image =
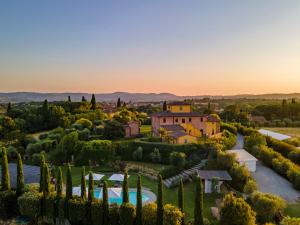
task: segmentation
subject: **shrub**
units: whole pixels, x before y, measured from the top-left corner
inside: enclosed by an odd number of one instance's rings
[[[178,168],[173,166],[168,166],[170,167],[167,167],[160,171],[160,175],[161,175],[163,179],[167,179],[168,178],[176,175],[180,173],[181,171],[182,170]]]
[[[178,208],[172,205],[168,204],[167,203],[164,207],[164,216],[163,214],[164,220],[164,225],[181,225],[182,220],[184,216],[184,215]]]
[[[285,217],[280,224],[281,225],[299,225],[300,223],[300,218],[295,218]]]
[[[17,192],[8,190],[6,191],[1,191],[0,194],[0,217],[3,218],[9,218],[16,215],[17,211],[17,198],[16,193]]]
[[[243,190],[244,193],[249,195],[250,194],[251,194],[258,189],[257,183],[252,179],[249,179],[246,183]]]
[[[101,202],[98,200],[94,200],[91,204],[91,217],[92,225],[102,225],[103,217],[103,208]]]
[[[132,156],[134,160],[138,161],[142,161],[143,157],[143,148],[140,146],[139,146],[136,151],[133,152],[133,156]]]
[[[109,219],[110,225],[119,225],[120,218],[119,215],[119,206],[116,204],[112,204],[111,206],[110,204],[109,213]]]
[[[44,203],[44,206],[43,215],[47,217],[47,218],[51,218],[54,219],[55,217],[55,212],[56,214],[55,210],[56,206],[55,208],[56,200],[56,194],[54,193],[52,193],[43,199]]]
[[[153,152],[150,154],[151,159],[153,163],[157,163],[161,162],[161,156],[160,152],[158,148],[154,148]]]
[[[255,225],[255,213],[247,203],[241,198],[234,197],[232,194],[227,194],[229,195],[226,195],[223,201],[220,212],[220,224],[225,225]]]
[[[255,192],[255,193],[251,195],[250,200],[249,202],[252,208],[256,213],[256,217],[258,222],[260,223],[273,222],[277,224],[283,219],[283,211],[286,206],[286,205],[285,201],[281,198],[277,196],[271,194],[265,193]]]
[[[157,208],[157,204],[153,202],[154,203],[150,203],[143,206],[142,211],[142,219],[143,225],[156,225]]]
[[[170,164],[181,169],[184,168],[184,167],[186,163],[186,157],[185,153],[179,152],[172,152],[170,155]]]
[[[93,125],[93,124],[90,120],[83,118],[82,118],[78,120],[74,123],[79,125],[83,128],[86,128],[90,130],[91,130],[91,129]]]
[[[125,225],[133,225],[135,220],[136,212],[134,205],[133,205],[129,203],[123,203],[120,207],[119,213],[120,215],[120,224]]]
[[[234,134],[237,134],[237,128],[233,125],[227,123],[221,122],[221,123],[220,127],[221,131],[228,130],[230,132]]]
[[[21,215],[28,217],[34,220],[35,220],[40,216],[41,210],[41,199],[42,195],[40,193],[34,192],[27,192],[18,198],[18,201],[19,211]]]
[[[68,200],[68,208],[69,212],[68,213],[68,217],[72,225],[73,224],[84,224],[87,218],[87,210],[88,210],[86,201],[78,197]]]

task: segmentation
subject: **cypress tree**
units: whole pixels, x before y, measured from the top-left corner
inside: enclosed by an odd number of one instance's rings
[[[196,193],[195,200],[194,217],[194,225],[204,225],[203,218],[203,196],[202,183],[200,177],[198,176],[196,180]]]
[[[128,176],[126,171],[124,174],[124,179],[122,189],[122,195],[123,203],[129,203],[129,199],[128,188]]]
[[[9,102],[7,106],[7,113],[8,115],[11,111],[11,103]]]
[[[184,213],[184,191],[182,179],[181,178],[178,190],[178,208],[182,211],[180,212]],[[184,225],[184,218],[183,216],[182,223]]]
[[[62,171],[60,167],[58,169],[57,177],[56,190],[57,198],[61,198],[63,194],[62,191],[63,193],[63,186],[62,175]]]
[[[91,109],[94,110],[96,109],[96,101],[95,96],[96,95],[92,94],[91,105]]]
[[[2,156],[1,173],[1,179],[2,191],[10,190],[10,179],[8,163],[7,153],[5,148],[3,148],[2,151]]]
[[[82,167],[81,176],[81,197],[82,199],[86,199],[86,188],[85,173],[85,169],[86,168]]]
[[[120,108],[121,106],[121,101],[119,97],[117,103],[117,108]]]
[[[142,197],[141,178],[142,177],[138,176],[137,187],[137,195],[136,212],[136,225],[142,225]]]
[[[86,102],[85,96],[82,96],[82,102]]]
[[[24,190],[24,179],[23,168],[22,159],[20,154],[18,154],[17,157],[17,185],[16,192],[17,196],[23,195],[22,194]]]
[[[163,210],[164,212],[163,205],[163,187],[162,178],[160,174],[158,177],[158,188],[157,205],[157,223],[155,224],[159,225],[163,225]]]
[[[105,180],[103,187],[103,191],[102,195],[103,194],[102,198],[103,204],[102,202],[103,208],[103,223],[101,224],[109,224],[109,209],[108,194],[108,190],[107,183]]]
[[[88,199],[89,201],[93,201],[94,197],[94,186],[93,173],[91,172],[89,172],[89,180],[88,195]]]
[[[43,154],[40,154],[40,180],[39,185],[40,183],[39,192],[42,192],[43,190],[43,181],[44,179],[43,180],[44,171],[43,173],[45,162],[45,158]]]
[[[68,96],[68,102],[71,102],[71,96]]]
[[[72,181],[71,168],[69,164],[68,167],[66,177],[66,199],[68,200],[72,198]]]
[[[163,111],[167,111],[167,105],[166,101],[164,101],[163,106]]]
[[[50,175],[49,168],[47,164],[44,164],[44,166],[43,173],[44,171],[43,180],[43,192],[44,196],[48,195],[50,191]]]

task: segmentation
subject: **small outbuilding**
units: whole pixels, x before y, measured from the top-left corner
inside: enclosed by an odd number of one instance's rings
[[[230,181],[232,180],[231,176],[226,172],[228,171],[218,170],[198,170],[197,172],[199,177],[203,180],[205,185],[204,188],[204,193],[211,193],[215,190],[218,193],[220,193],[220,188],[223,182],[226,181]],[[216,183],[212,182],[215,181]]]
[[[258,160],[252,155],[245,150],[243,149],[238,149],[234,150],[228,150],[227,153],[235,154],[237,160],[240,165],[245,165],[251,173],[256,171],[256,163]]]

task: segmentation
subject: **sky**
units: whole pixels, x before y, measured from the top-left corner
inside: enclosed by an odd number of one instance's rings
[[[300,92],[300,0],[250,0],[246,1],[230,0],[153,0],[149,1],[133,0],[120,1],[116,0],[28,0],[24,1],[14,0],[4,1],[0,2],[0,92],[28,91],[43,92],[75,92],[106,93],[118,91],[152,93],[168,92],[180,95],[199,95],[206,94],[215,95],[281,93]]]

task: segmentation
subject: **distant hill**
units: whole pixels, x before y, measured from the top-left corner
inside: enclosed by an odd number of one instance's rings
[[[226,99],[244,99],[242,98],[251,99],[287,99],[296,98],[300,99],[300,93],[282,94],[278,93],[270,94],[252,95],[248,94],[241,95],[221,96],[223,95],[214,96],[210,95],[188,96],[179,96],[169,93],[139,93],[117,92],[112,93],[95,94],[97,100],[100,101],[115,102],[120,97],[122,101],[142,102],[169,101],[189,99],[200,99],[204,98],[219,99],[225,98]],[[90,93],[48,93],[26,92],[12,92],[10,93],[0,93],[0,103],[15,102],[13,103],[26,102],[40,102],[46,99],[49,101],[59,101],[66,100],[70,95],[72,100],[73,101],[81,101],[83,95],[86,99],[90,99],[92,94]]]

